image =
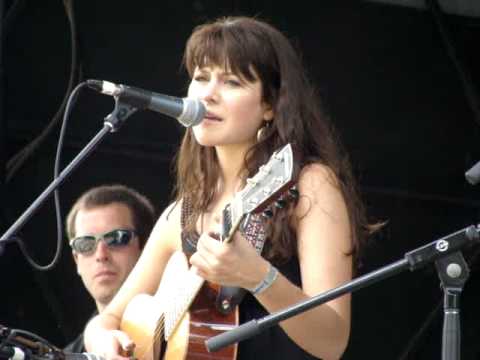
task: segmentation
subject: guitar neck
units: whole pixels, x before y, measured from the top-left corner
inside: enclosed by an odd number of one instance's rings
[[[231,228],[224,232],[221,237],[221,241],[224,243],[229,243],[232,241],[233,237],[234,234],[241,222],[242,218],[243,217],[239,217],[233,222],[235,223],[231,224]]]

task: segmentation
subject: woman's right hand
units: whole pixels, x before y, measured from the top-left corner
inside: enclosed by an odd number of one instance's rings
[[[97,315],[87,325],[84,335],[84,342],[87,352],[92,353],[103,358],[105,360],[131,360],[135,346],[135,345],[132,339],[124,332],[118,330],[118,324],[108,321],[105,316]]]
[[[93,353],[100,356],[105,360],[131,360],[133,355],[133,351],[135,347],[134,343],[127,334],[119,330],[103,330],[97,332],[95,339],[92,340],[89,352]]]

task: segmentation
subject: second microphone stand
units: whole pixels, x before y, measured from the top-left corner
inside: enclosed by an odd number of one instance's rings
[[[441,283],[444,294],[443,308],[444,310],[444,318],[442,338],[442,359],[460,359],[461,355],[460,347],[461,341],[460,310],[460,296],[464,286],[469,276],[469,268],[461,252],[458,251],[450,255],[436,260],[435,264]]]

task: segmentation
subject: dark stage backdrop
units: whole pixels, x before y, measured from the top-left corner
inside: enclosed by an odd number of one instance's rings
[[[406,252],[479,221],[480,187],[467,184],[463,174],[480,156],[479,127],[456,66],[449,55],[437,25],[430,12],[361,2],[328,1],[297,3],[270,1],[105,1],[71,1],[78,45],[77,67],[83,79],[93,78],[122,83],[176,96],[185,94],[187,79],[180,67],[183,46],[194,25],[221,15],[234,14],[257,15],[271,21],[295,41],[349,152],[371,215],[376,219],[389,221],[383,231],[371,240],[359,275],[400,259]],[[3,232],[51,182],[59,129],[58,125],[15,172],[5,161],[16,155],[51,123],[65,95],[72,66],[70,25],[62,1],[4,1],[3,29],[0,140],[2,168],[0,227]],[[171,158],[183,131],[175,121],[154,113],[142,112],[133,115],[118,133],[110,135],[61,187],[61,203],[64,214],[79,194],[91,186],[107,183],[123,183],[136,188],[148,195],[160,211],[169,201],[172,188]],[[57,267],[48,273],[33,270],[15,245],[8,245],[0,258],[2,286],[0,305],[0,324],[33,332],[61,346],[73,338],[82,328],[94,307],[77,275],[69,252],[66,248]],[[351,341],[344,359],[396,359],[442,298],[436,271],[430,266],[424,270],[398,275],[354,294]],[[79,97],[70,119],[64,148],[62,166],[66,165],[101,127],[105,116],[114,109],[112,98],[85,91]],[[479,19],[450,16],[443,17],[459,59],[475,90],[479,87]],[[33,257],[44,264],[54,256],[56,234],[53,201],[48,201],[20,231]],[[478,265],[473,262],[471,275],[462,296],[462,359],[479,359],[478,291]],[[409,358],[414,359],[440,359],[442,308],[435,315]],[[467,250],[464,255],[469,259],[474,251]]]

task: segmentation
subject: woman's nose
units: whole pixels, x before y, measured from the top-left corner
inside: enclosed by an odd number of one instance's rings
[[[201,98],[206,101],[214,101],[218,100],[219,90],[218,82],[212,80],[205,84],[205,86],[202,91],[202,95]]]

